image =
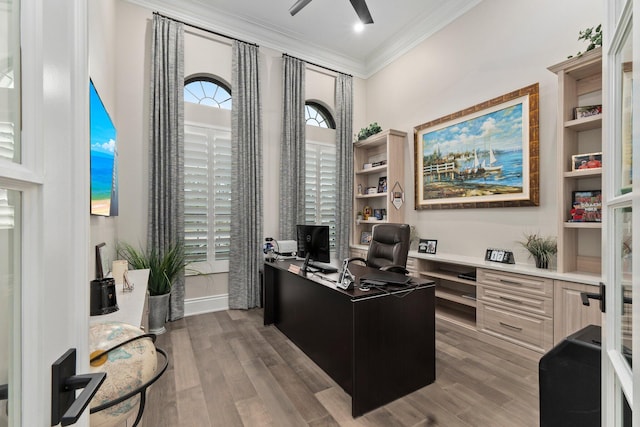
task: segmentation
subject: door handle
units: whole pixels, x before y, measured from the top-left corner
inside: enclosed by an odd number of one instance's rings
[[[593,293],[581,292],[580,295],[582,300],[582,304],[586,306],[590,306],[590,302],[589,299],[599,300],[600,301],[599,305],[600,311],[604,313],[606,309],[605,300],[605,290],[606,288],[604,283],[600,281],[599,288],[599,293]]]
[[[0,401],[8,400],[8,384],[3,384],[5,385],[0,385]]]
[[[51,425],[54,426],[60,423],[63,427],[76,423],[106,378],[106,373],[102,372],[89,374],[76,375],[76,348],[70,349],[56,361],[52,364],[52,391],[51,414]],[[76,399],[75,392],[77,389],[84,389]]]

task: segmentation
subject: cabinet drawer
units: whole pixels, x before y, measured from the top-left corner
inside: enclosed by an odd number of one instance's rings
[[[551,297],[553,292],[553,280],[539,277],[484,269],[477,269],[477,277],[478,283],[484,284],[503,289],[537,295]]]
[[[521,345],[540,352],[544,352],[551,348],[553,339],[553,323],[551,319],[545,317],[513,311],[479,301],[477,308],[477,313],[478,329],[482,331]]]
[[[477,286],[477,292],[478,298],[486,302],[492,303],[498,306],[514,308],[515,309],[550,317],[553,315],[553,302],[551,298],[534,295],[518,294],[505,291],[499,288],[484,286]]]

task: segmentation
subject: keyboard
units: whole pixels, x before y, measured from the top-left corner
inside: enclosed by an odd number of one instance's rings
[[[316,269],[321,272],[326,274],[331,273],[337,272],[338,270],[336,267],[331,265],[318,262],[309,261],[308,266]]]

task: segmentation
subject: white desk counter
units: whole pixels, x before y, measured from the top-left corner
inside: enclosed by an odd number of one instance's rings
[[[141,270],[129,270],[128,275],[129,281],[135,286],[132,291],[123,292],[123,284],[116,285],[116,299],[119,309],[118,311],[103,315],[90,316],[90,324],[108,321],[113,321],[126,323],[134,326],[139,327],[143,324],[142,322],[147,291],[147,284],[149,273],[148,269]]]

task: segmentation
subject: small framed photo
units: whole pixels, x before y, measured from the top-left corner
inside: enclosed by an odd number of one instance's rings
[[[360,244],[367,245],[369,245],[371,241],[372,235],[370,231],[362,231],[361,234],[360,240]]]
[[[595,153],[578,154],[572,156],[572,171],[579,171],[591,169],[597,169],[602,168],[602,152],[593,152]]]
[[[432,254],[436,254],[437,242],[437,240],[424,239],[420,239],[418,246],[418,252],[423,253]]]
[[[575,107],[575,119],[579,119],[583,118],[602,114],[602,105],[592,105],[588,106]]]
[[[382,209],[374,209],[373,213],[374,217],[378,220],[382,220],[383,218]]]
[[[379,178],[378,183],[377,192],[379,193],[383,193],[387,192],[387,177],[385,176]]]
[[[570,217],[569,222],[602,222],[602,201],[601,190],[591,190],[589,191],[574,191],[572,194],[572,206],[570,210]]]

